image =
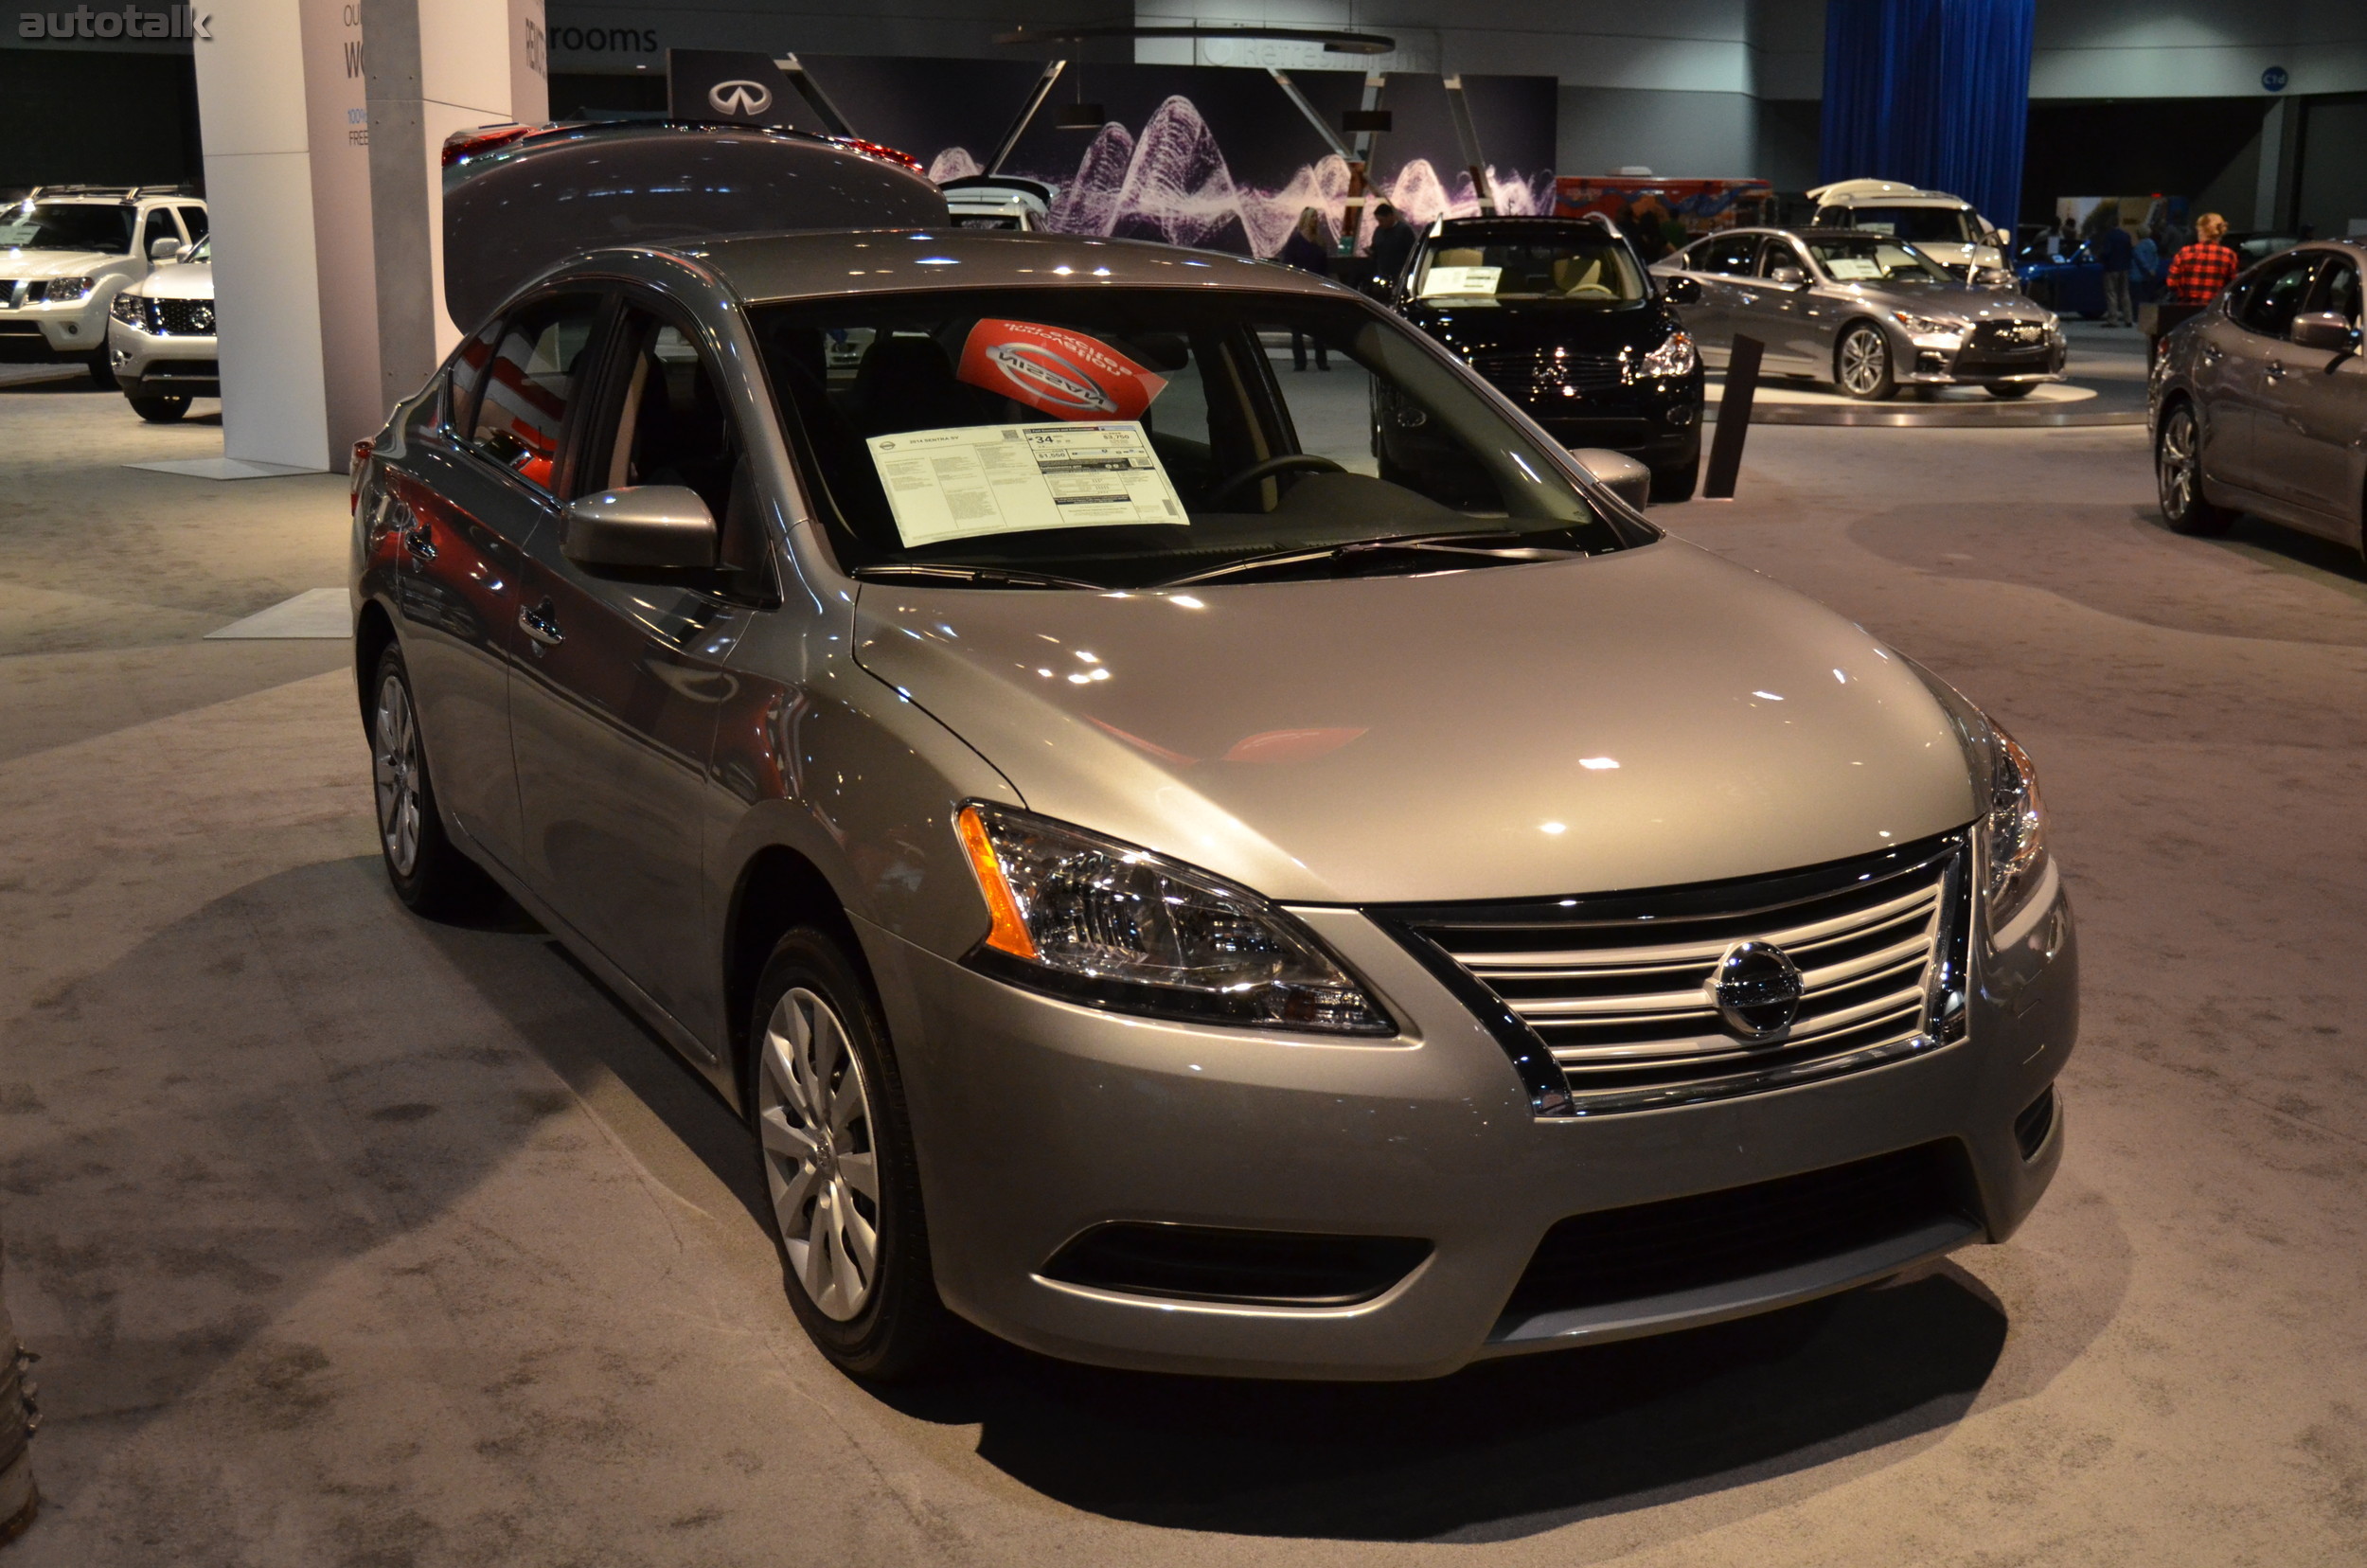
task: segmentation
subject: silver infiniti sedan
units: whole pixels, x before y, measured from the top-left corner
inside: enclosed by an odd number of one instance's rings
[[[767,1178],[791,1305],[838,1365],[881,1380],[927,1367],[955,1316],[1047,1354],[1114,1365],[1244,1376],[1419,1379],[1491,1358],[1695,1326],[1832,1293],[2014,1232],[2053,1177],[2065,1136],[2054,1085],[2077,1032],[2074,933],[2029,757],[1965,699],[1847,620],[1649,526],[1453,356],[1362,297],[1298,272],[1159,245],[1033,235],[879,231],[641,244],[565,259],[517,291],[356,456],[352,550],[356,668],[388,875],[423,912],[505,887],[745,1115]],[[1421,462],[1378,475],[1374,407],[1434,431]],[[1330,375],[1293,373],[1292,337],[1326,346]]]
[[[1979,384],[2000,399],[2022,398],[2040,383],[2062,380],[2066,344],[2056,315],[2017,292],[1961,283],[1911,242],[1866,231],[1737,229],[1708,236],[1653,264],[1656,275],[1692,278],[1702,295],[1680,312],[1711,365],[1723,365],[1735,336],[1748,335],[1764,344],[1763,369],[1768,374],[1804,376],[1831,383],[1855,400],[1886,401],[1902,385]]]

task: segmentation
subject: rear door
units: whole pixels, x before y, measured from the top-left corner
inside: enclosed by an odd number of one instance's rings
[[[2367,433],[2367,367],[2357,351],[2302,349],[2289,343],[2289,323],[2286,341],[2266,347],[2253,435],[2265,493],[2293,506],[2300,519],[2351,545],[2358,545],[2361,495],[2361,437]],[[2320,265],[2303,310],[2343,314],[2357,330],[2360,318],[2360,274],[2355,262],[2344,257],[2316,252]]]
[[[698,492],[723,528],[724,547],[711,575],[596,575],[564,558],[556,526],[531,539],[519,575],[521,648],[511,689],[511,739],[519,780],[528,874],[560,916],[655,1001],[696,1033],[712,1027],[703,1006],[720,973],[703,915],[703,783],[718,716],[736,681],[722,667],[754,612],[770,598],[770,546],[714,359],[700,347],[688,321],[636,296],[621,311],[584,441],[563,482],[574,496],[638,485],[680,485]]]
[[[430,768],[442,806],[474,843],[513,871],[520,867],[520,815],[508,735],[508,668],[516,643],[517,582],[527,543],[552,527],[551,472],[579,386],[579,377],[603,301],[599,294],[575,293],[535,302],[496,322],[467,344],[450,374],[445,438],[423,446],[391,480],[394,505],[383,523],[397,533],[399,636],[409,667]]]

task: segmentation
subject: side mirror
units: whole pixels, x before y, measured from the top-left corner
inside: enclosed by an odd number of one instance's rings
[[[1702,299],[1702,288],[1698,280],[1689,276],[1676,276],[1666,279],[1664,292],[1670,302],[1680,306],[1697,304]]]
[[[1650,471],[1633,458],[1607,448],[1574,449],[1573,455],[1590,474],[1639,512],[1648,504],[1651,480]]]
[[[2297,314],[2290,323],[2289,335],[2294,346],[2302,348],[2341,351],[2356,347],[2359,341],[2359,333],[2343,315],[2329,311]]]
[[[181,255],[185,247],[182,241],[175,238],[162,237],[151,241],[149,247],[149,257],[152,261],[161,262],[173,260]]]
[[[1788,287],[1801,286],[1806,281],[1805,273],[1800,268],[1789,266],[1776,266],[1770,271],[1770,280],[1776,285]]]
[[[655,485],[611,490],[584,496],[565,506],[561,518],[561,552],[566,559],[587,569],[634,571],[715,568],[718,561],[720,536],[717,523],[703,498],[685,487]]]

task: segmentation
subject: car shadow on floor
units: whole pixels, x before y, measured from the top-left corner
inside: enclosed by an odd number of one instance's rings
[[[2259,561],[2283,569],[2293,570],[2358,597],[2367,597],[2367,560],[2360,548],[2249,514],[2240,514],[2234,520],[2227,533],[2213,542]]]
[[[975,1337],[952,1381],[880,1396],[917,1419],[980,1426],[978,1455],[1024,1485],[1077,1508],[1134,1523],[1236,1534],[1387,1541],[1505,1540],[1769,1479],[1934,1432],[1960,1420],[1996,1366],[2008,1331],[2003,1311],[1970,1276],[1946,1267],[1913,1282],[1682,1334],[1483,1363],[1450,1378],[1415,1383],[1298,1383],[1153,1376],[1070,1365]]]

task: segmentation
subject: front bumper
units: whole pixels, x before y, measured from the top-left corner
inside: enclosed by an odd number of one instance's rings
[[[212,334],[153,334],[133,328],[119,320],[110,319],[107,340],[111,365],[127,398],[220,396],[217,340]]]
[[[998,1335],[1056,1357],[1118,1366],[1218,1375],[1397,1380],[1445,1375],[1477,1359],[1691,1327],[1811,1298],[1884,1276],[1973,1240],[2002,1240],[2020,1223],[2051,1179],[2062,1147],[2057,1114],[2026,1157],[2015,1122],[2049,1090],[2076,1036],[2075,949],[2060,894],[2017,950],[1977,958],[1967,1038],[1924,1057],[1789,1090],[1660,1111],[1540,1121],[1502,1046],[1415,958],[1358,911],[1296,911],[1376,987],[1406,1029],[1382,1042],[1207,1028],[1106,1014],[1007,987],[867,924],[858,927],[880,986],[911,1105],[938,1286],[950,1308]],[[1565,1218],[1751,1185],[1925,1146],[1940,1149],[1961,1172],[1961,1223],[1670,1294],[1522,1316],[1506,1310],[1546,1232]],[[1051,1281],[1041,1271],[1066,1242],[1110,1221],[1427,1239],[1429,1256],[1378,1298],[1337,1308],[1209,1304]]]
[[[114,291],[103,286],[81,301],[18,305],[0,308],[0,357],[33,360],[85,357],[107,347],[111,321],[107,311]]]
[[[2068,346],[2056,335],[2030,348],[1993,347],[1949,337],[1903,338],[1894,342],[1899,383],[1913,384],[2031,384],[2063,381]]]

